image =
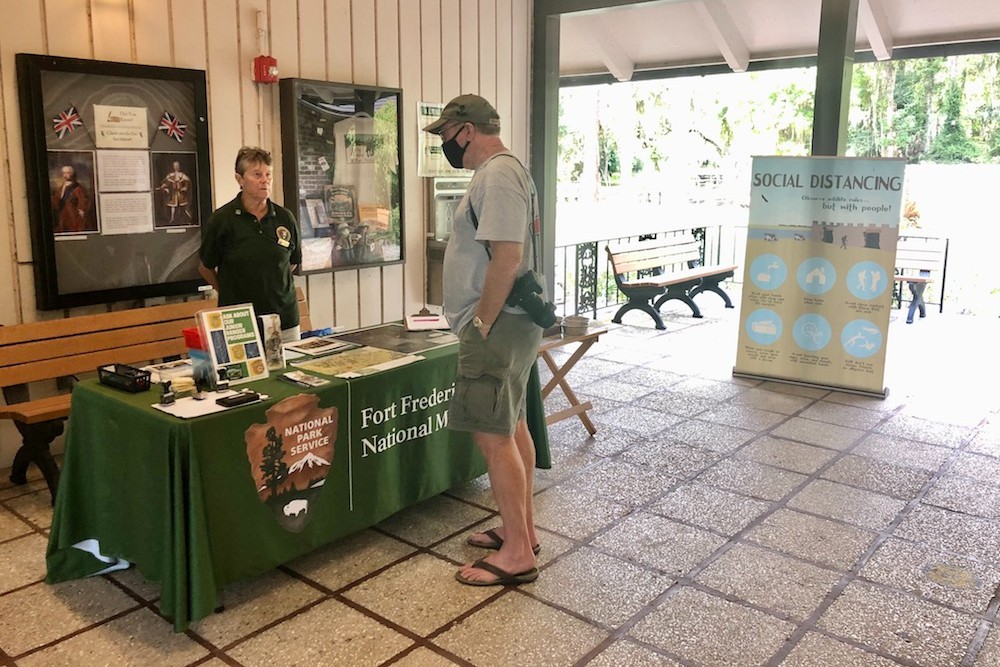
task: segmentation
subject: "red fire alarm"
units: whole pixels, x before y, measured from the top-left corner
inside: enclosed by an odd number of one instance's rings
[[[276,83],[278,80],[278,68],[276,59],[268,55],[261,55],[253,58],[253,81],[260,83]]]

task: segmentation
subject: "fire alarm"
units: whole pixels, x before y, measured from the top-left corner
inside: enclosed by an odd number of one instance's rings
[[[261,55],[253,58],[253,81],[260,83],[276,83],[278,80],[278,68],[276,59],[268,55]]]

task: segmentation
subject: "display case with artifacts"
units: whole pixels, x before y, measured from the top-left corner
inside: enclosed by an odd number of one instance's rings
[[[303,259],[298,271],[305,274],[333,270],[390,264],[403,261],[402,226],[402,167],[399,154],[401,127],[400,111],[401,93],[399,89],[299,79],[283,79],[280,84],[282,150],[288,167],[283,175],[285,201],[298,201]],[[320,214],[309,202],[323,201],[326,225],[320,223]]]

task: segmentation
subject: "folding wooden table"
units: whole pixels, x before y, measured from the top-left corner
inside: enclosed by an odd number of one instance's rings
[[[607,328],[595,328],[580,336],[564,336],[560,335],[543,338],[537,355],[545,361],[553,376],[542,389],[543,400],[551,394],[555,387],[559,386],[570,403],[570,407],[546,416],[546,423],[550,425],[577,415],[591,436],[596,433],[596,428],[586,413],[593,407],[590,401],[580,402],[567,381],[566,376],[575,365],[598,340],[601,335],[607,332]],[[551,356],[550,351],[579,342],[579,346],[560,367]]]

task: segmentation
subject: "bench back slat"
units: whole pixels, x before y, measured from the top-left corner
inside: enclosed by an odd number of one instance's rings
[[[638,271],[675,265],[683,265],[686,269],[689,262],[698,262],[701,258],[701,244],[689,235],[679,235],[662,239],[656,239],[634,245],[616,248],[607,245],[606,250],[616,275],[624,275]]]
[[[37,361],[0,368],[0,387],[95,371],[99,366],[115,363],[136,364],[161,359],[166,356],[183,354],[187,349],[184,337],[177,336],[172,339],[97,351],[93,352]]]
[[[910,271],[926,271],[939,272],[944,270],[947,251],[947,239],[941,238],[904,236],[900,238],[897,246],[895,266],[897,273],[904,273]]]

